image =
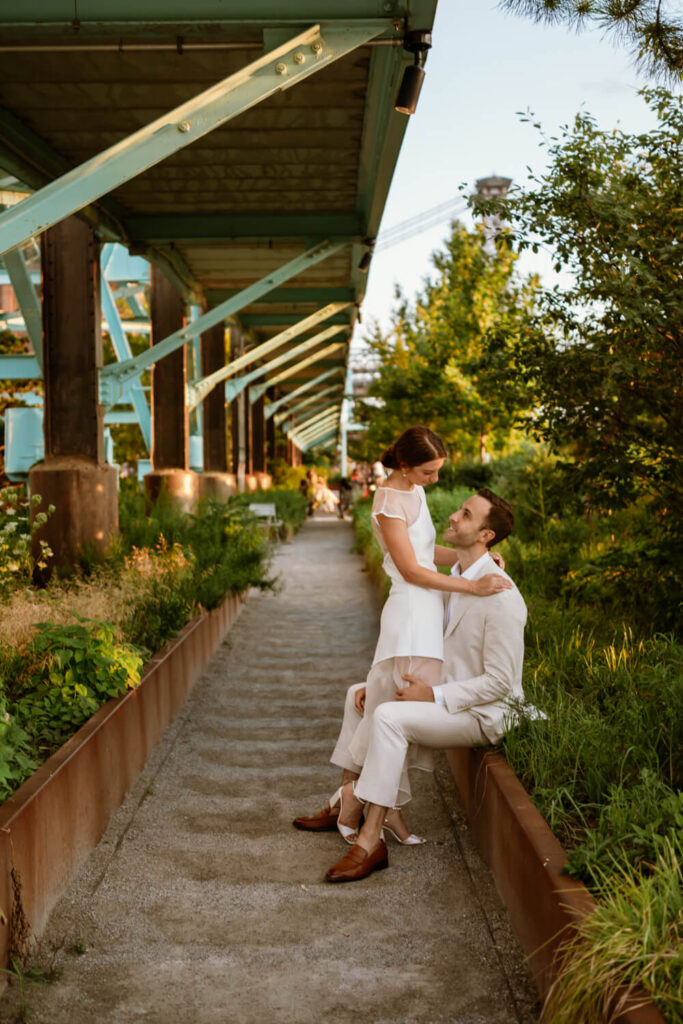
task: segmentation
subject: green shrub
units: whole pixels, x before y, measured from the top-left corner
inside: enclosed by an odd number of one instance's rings
[[[359,499],[353,504],[352,511],[354,529],[356,537],[355,550],[363,556],[371,579],[379,589],[384,601],[387,597],[392,583],[383,568],[383,555],[373,532],[371,515],[372,499]]]
[[[238,503],[223,503],[211,501],[202,505],[198,515],[189,517],[186,539],[193,553],[195,563],[194,584],[196,602],[207,610],[217,607],[229,592],[241,592],[249,587],[268,588],[274,583],[269,577],[269,546],[255,519],[244,506]]]
[[[190,562],[185,557],[162,564],[158,573],[140,577],[139,584],[131,598],[127,613],[121,621],[120,626],[125,637],[134,645],[144,650],[150,655],[157,652],[182,629],[192,616],[196,600],[195,579]]]
[[[0,802],[4,801],[24,780],[36,770],[38,762],[32,755],[30,738],[27,732],[18,725],[14,717],[9,714],[5,700],[0,696]]]
[[[18,724],[31,738],[34,751],[44,753],[56,749],[105,702],[138,685],[143,661],[142,652],[130,644],[117,642],[114,628],[111,624],[82,619],[78,623],[68,626],[44,623],[37,626],[25,657],[14,666],[24,670],[12,681],[12,711]]]

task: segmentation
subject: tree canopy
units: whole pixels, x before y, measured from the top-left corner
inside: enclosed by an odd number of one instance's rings
[[[506,324],[506,336],[522,336],[531,314],[535,281],[518,281],[513,274],[517,257],[504,238],[497,248],[487,241],[487,231],[481,224],[471,231],[455,221],[445,249],[432,255],[436,275],[413,305],[399,292],[391,330],[385,336],[377,326],[367,341],[380,359],[381,369],[369,392],[371,401],[357,410],[357,417],[369,423],[367,450],[379,451],[413,423],[422,423],[435,429],[453,451],[474,456],[502,446],[508,438],[520,405],[524,403],[524,383],[516,379],[511,386],[500,386],[501,364],[492,367],[483,361],[487,338],[494,325]]]
[[[532,406],[522,418],[533,433],[556,450],[571,453],[575,482],[596,499],[612,507],[645,493],[658,494],[670,509],[683,511],[683,100],[657,88],[644,94],[659,117],[653,131],[632,135],[619,130],[601,131],[589,114],[579,114],[558,138],[547,140],[550,162],[545,174],[531,178],[532,188],[511,190],[506,200],[487,202],[480,208],[495,211],[509,223],[519,249],[542,246],[553,254],[556,269],[571,272],[571,286],[545,288],[539,295],[532,327],[523,338],[501,321],[489,337],[488,358],[491,371],[499,364],[512,369],[512,376],[532,392]],[[499,374],[502,386],[510,386],[510,372]]]
[[[617,40],[629,46],[635,55],[637,64],[644,72],[656,78],[676,81],[683,73],[683,22],[680,6],[673,12],[669,9],[672,5],[661,0],[501,0],[501,6],[505,9],[549,23],[565,23],[576,29],[593,26],[615,36]]]

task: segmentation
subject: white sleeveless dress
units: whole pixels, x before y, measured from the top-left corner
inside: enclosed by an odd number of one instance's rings
[[[384,555],[383,568],[391,580],[391,589],[381,615],[380,632],[371,669],[366,681],[365,712],[347,748],[357,766],[363,766],[370,737],[370,724],[374,710],[379,704],[395,699],[396,689],[407,685],[403,677],[407,672],[430,686],[440,682],[443,653],[443,632],[444,606],[442,593],[406,582],[396,567],[388,551],[377,517],[399,518],[406,522],[409,537],[418,562],[422,567],[437,571],[433,560],[436,535],[422,486],[417,485],[410,491],[405,492],[389,487],[379,487],[376,491],[372,509],[373,530]],[[410,766],[429,770],[433,768],[432,751],[411,744],[407,760]],[[411,798],[405,770],[396,803],[400,804]]]
[[[388,658],[401,657],[419,657],[443,659],[443,600],[440,592],[406,582],[396,567],[389,552],[377,519],[378,515],[405,520],[409,538],[419,564],[435,572],[434,547],[436,535],[427,504],[424,489],[417,485],[407,493],[390,487],[378,487],[373,501],[372,516],[373,530],[384,556],[383,568],[391,580],[391,589],[381,615],[380,633],[372,665]]]

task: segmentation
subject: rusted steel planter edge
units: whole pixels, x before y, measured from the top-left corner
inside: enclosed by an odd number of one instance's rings
[[[556,952],[568,929],[596,907],[594,901],[584,884],[561,874],[566,859],[566,853],[540,813],[533,804],[518,777],[502,755],[479,749],[447,750],[448,761],[474,837],[493,874],[499,894],[507,907],[512,925],[525,952],[540,994],[544,997],[557,973]],[[652,1001],[619,1014],[614,1024],[665,1024],[665,1020]]]
[[[13,902],[11,871],[13,867],[22,885],[22,908],[34,934],[39,936],[50,912],[89,852],[97,845],[114,810],[121,804],[130,787],[243,606],[246,595],[231,595],[215,610],[198,615],[146,665],[139,687],[106,703],[0,807],[0,908],[9,916]],[[10,939],[9,919],[0,928],[0,967],[7,965]]]

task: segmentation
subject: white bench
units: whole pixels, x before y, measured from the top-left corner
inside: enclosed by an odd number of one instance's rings
[[[263,521],[263,525],[268,527],[279,528],[282,524],[277,514],[276,504],[272,503],[250,503],[248,506],[249,511],[259,519]]]

